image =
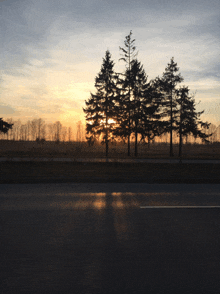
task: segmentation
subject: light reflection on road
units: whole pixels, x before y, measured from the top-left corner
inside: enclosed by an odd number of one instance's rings
[[[40,193],[35,195],[18,195],[9,197],[7,196],[0,196],[0,210],[63,210],[61,209],[77,210],[96,209],[100,210],[110,208],[121,210],[126,209],[138,209],[145,206],[220,206],[220,193],[194,192],[171,192],[163,193],[165,192],[153,193],[154,192],[144,193],[118,192],[106,193],[102,192],[94,193],[75,193],[59,193],[51,195],[41,195]]]
[[[154,186],[145,185],[141,186],[107,186],[103,186],[95,192],[95,188],[90,185],[80,191],[80,186],[70,185],[39,185],[20,185],[11,186],[4,186],[0,193],[0,209],[1,213],[0,272],[2,280],[3,293],[109,293],[172,293],[203,293],[205,289],[209,289],[208,293],[218,293],[220,285],[219,278],[219,268],[220,218],[218,210],[193,210],[141,209],[140,206],[187,205],[220,205],[220,189],[216,186],[209,185],[205,186]]]

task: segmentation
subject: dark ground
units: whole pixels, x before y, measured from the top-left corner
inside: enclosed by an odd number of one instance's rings
[[[115,182],[128,183],[133,182],[142,183],[220,183],[220,164],[214,164],[208,163],[206,164],[186,163],[119,163],[115,162],[103,163],[57,162],[8,162],[0,162],[0,183],[42,183],[89,182],[95,182],[99,183],[106,182]]]

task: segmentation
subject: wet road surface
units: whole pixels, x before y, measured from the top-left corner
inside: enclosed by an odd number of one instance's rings
[[[176,159],[171,158],[167,159],[149,159],[151,158],[142,159],[132,158],[134,159],[108,158],[71,158],[65,157],[61,158],[51,157],[53,158],[45,157],[0,157],[0,162],[12,161],[13,162],[33,162],[37,161],[48,162],[87,162],[85,163],[92,162],[103,162],[134,163],[180,163],[180,161],[183,163],[192,163],[190,164],[196,163],[205,164],[203,163],[219,164],[220,160],[218,159],[180,159],[182,160],[174,158]]]
[[[220,285],[220,254],[219,250],[220,236],[220,185],[189,185],[179,184],[175,185],[127,184],[21,184],[19,185],[0,185],[0,232],[1,236],[0,249],[0,272],[1,276],[0,293],[129,293],[219,293]],[[168,208],[175,206],[179,208]]]

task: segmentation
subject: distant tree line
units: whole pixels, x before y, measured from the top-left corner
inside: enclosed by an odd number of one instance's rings
[[[67,128],[61,125],[58,129],[59,133],[57,132],[56,123],[46,124],[43,119],[40,125],[41,131],[40,129],[41,136],[39,137],[36,131],[37,119],[35,119],[26,123],[22,123],[21,120],[14,120],[11,118],[6,121],[0,120],[12,127],[0,130],[0,139],[6,140],[25,141],[32,141],[43,142],[44,140],[49,141],[56,141],[57,137],[58,137],[60,141],[74,141],[81,142],[85,140],[85,133],[84,126],[81,121],[77,121],[75,133],[72,127]],[[220,141],[220,125],[218,126],[211,124],[209,128],[205,132],[210,135],[209,141],[212,143]],[[154,143],[169,143],[169,133],[165,133],[160,136],[154,138],[151,142]],[[187,135],[189,136],[184,137],[184,143],[188,143],[192,144],[197,143],[201,143],[201,139],[195,138],[191,135]],[[175,131],[173,135],[173,140],[176,145],[179,140],[178,134]],[[134,134],[132,134],[131,140],[134,141]],[[59,126],[61,124],[57,124]]]
[[[30,120],[23,124],[20,120],[15,121],[12,119],[8,119],[7,122],[0,119],[0,138],[3,139],[19,141],[36,141],[42,143],[45,141],[54,141],[58,143],[63,141],[64,142],[69,141],[69,142],[74,140],[79,142],[84,140],[84,129],[81,121],[78,121],[76,125],[76,133],[74,136],[72,127],[67,127],[62,125],[60,121],[56,121],[55,123],[45,123],[44,119],[38,118],[40,119],[34,119],[30,121]]]
[[[172,57],[162,76],[149,81],[142,64],[137,58],[135,41],[132,37],[132,30],[130,34],[125,38],[124,47],[119,47],[122,54],[121,60],[125,63],[125,71],[117,74],[114,70],[114,63],[108,50],[106,51],[100,71],[95,78],[95,84],[96,92],[91,94],[90,98],[85,101],[85,108],[83,108],[86,118],[86,137],[89,143],[101,139],[106,148],[106,156],[108,156],[109,150],[109,143],[118,140],[123,140],[127,142],[128,157],[131,153],[131,137],[134,136],[134,153],[136,157],[138,153],[138,143],[143,142],[148,142],[148,144],[157,137],[163,136],[169,133],[170,156],[173,156],[173,138],[174,134],[178,135],[179,141],[179,157],[182,153],[182,142],[189,136],[196,138],[200,138],[203,142],[207,142],[210,135],[207,131],[210,125],[208,122],[201,121],[200,117],[203,112],[196,112],[196,104],[194,96],[190,94],[190,91],[187,86],[177,87],[183,80],[176,63]]]

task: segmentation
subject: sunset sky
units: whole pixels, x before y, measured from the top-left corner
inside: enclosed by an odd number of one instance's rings
[[[85,105],[84,101],[90,97],[90,92],[94,91],[94,78],[100,70],[105,51],[109,50],[115,63],[115,71],[124,71],[124,61],[118,61],[120,57],[119,46],[123,46],[125,37],[132,30],[138,52],[138,59],[142,62],[149,80],[161,75],[172,56],[177,63],[184,78],[182,85],[189,86],[192,93],[196,93],[197,110],[206,110],[203,119],[216,124],[220,124],[220,9],[220,0],[187,0],[183,1],[175,0],[83,0],[4,0],[0,0],[0,117],[18,119],[24,122],[37,118],[42,118],[48,123],[60,120],[63,125],[73,127],[78,120],[85,122],[82,109]]]

